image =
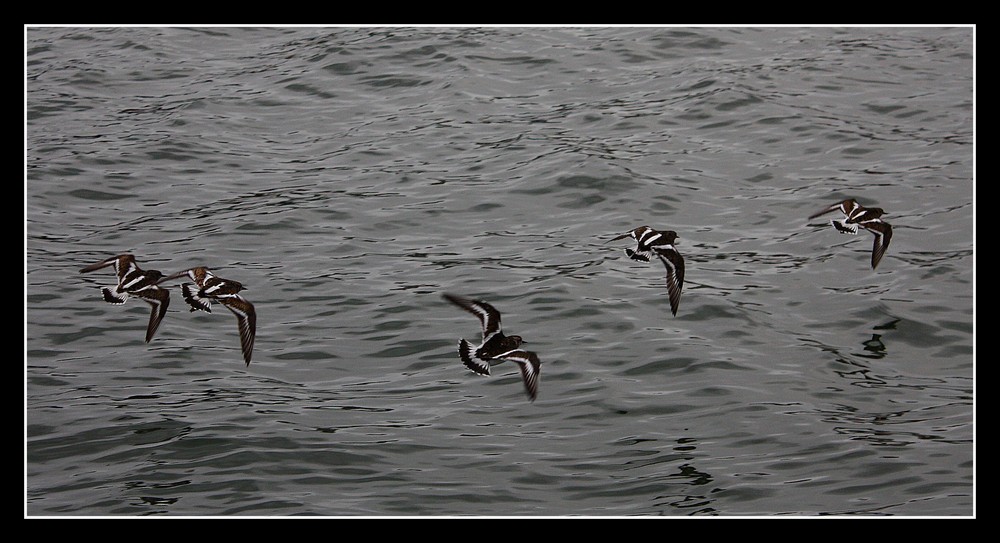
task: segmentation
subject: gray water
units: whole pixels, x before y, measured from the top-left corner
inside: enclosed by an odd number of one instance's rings
[[[46,28],[26,31],[26,515],[973,515],[973,497],[973,28]],[[143,342],[149,307],[137,299],[116,307],[101,300],[100,287],[115,283],[111,272],[77,273],[81,267],[122,252],[134,252],[140,266],[169,273],[200,264],[245,284],[259,315],[253,364],[243,365],[235,319],[229,312],[189,313],[175,286],[170,310],[153,342]],[[498,365],[490,378],[474,375],[458,360],[456,341],[480,338],[476,319],[440,298],[445,291],[484,299],[502,311],[505,332],[523,335],[543,362],[538,401],[528,402],[515,364]],[[677,231],[688,271],[678,314],[670,316],[662,264],[630,262],[612,236],[641,225]],[[871,235],[845,236],[809,214],[847,197],[884,208],[896,234],[877,271],[870,269]]]

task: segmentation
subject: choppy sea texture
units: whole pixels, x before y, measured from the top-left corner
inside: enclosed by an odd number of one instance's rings
[[[973,28],[31,28],[26,31],[26,515],[973,515],[974,508]],[[229,312],[189,313],[175,286],[170,310],[153,342],[143,343],[148,307],[137,299],[119,307],[102,302],[99,287],[115,283],[111,274],[78,274],[81,267],[121,252],[134,252],[141,266],[171,272],[202,264],[244,284],[259,316],[253,364],[243,366],[235,320]],[[440,298],[445,291],[485,299],[501,310],[505,332],[523,335],[543,362],[539,398],[528,403],[515,364],[500,364],[487,379],[465,370],[456,353],[458,339],[479,340],[477,320]],[[687,270],[678,315],[670,316],[661,263],[631,262],[609,237],[640,225],[677,231]],[[877,271],[870,270],[871,236],[843,236],[811,213],[848,196],[885,209],[896,234]]]

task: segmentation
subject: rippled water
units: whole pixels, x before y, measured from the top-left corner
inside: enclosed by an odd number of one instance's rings
[[[26,38],[26,515],[973,515],[973,28],[214,28],[28,28]],[[149,307],[137,300],[120,307],[104,303],[98,288],[112,282],[111,273],[78,274],[82,266],[130,250],[143,267],[170,272],[201,264],[246,284],[260,321],[253,364],[244,367],[233,315],[189,313],[175,288],[170,313],[151,344],[143,341]],[[440,297],[444,291],[484,298],[503,311],[505,331],[524,335],[543,362],[539,399],[528,403],[515,365],[499,365],[488,379],[465,370],[455,351],[458,338],[477,339],[478,322]],[[671,317],[660,263],[632,263],[608,237],[644,224],[677,231],[688,272],[678,315]],[[869,268],[871,235],[842,236],[810,213],[851,196],[886,209],[896,235],[876,273]]]

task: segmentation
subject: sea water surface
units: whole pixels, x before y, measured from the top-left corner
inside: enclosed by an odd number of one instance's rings
[[[25,515],[99,515],[943,515],[974,515],[973,28],[662,28],[30,27],[26,29],[26,172]],[[174,282],[169,312],[153,341],[143,342],[149,307],[135,298],[121,307],[104,303],[99,288],[115,282],[112,272],[78,273],[87,265],[129,251],[142,267],[170,273],[201,264],[242,283],[259,316],[253,362],[243,365],[235,317],[218,305],[213,313],[189,313]],[[542,362],[538,400],[528,402],[515,364],[500,364],[488,378],[468,372],[456,354],[458,338],[481,339],[477,319],[442,299],[444,291],[482,299],[501,310],[505,332],[522,335]],[[660,262],[633,262],[622,253],[632,240],[605,241],[641,224],[676,231],[687,272],[679,312],[671,316]],[[896,235],[876,272],[870,268],[871,234],[841,235],[813,212],[847,197],[884,209]]]

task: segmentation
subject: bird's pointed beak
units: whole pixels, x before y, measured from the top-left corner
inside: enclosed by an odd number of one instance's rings
[[[183,276],[187,275],[187,270],[184,271],[175,273],[168,276],[166,276],[157,281],[157,284]]]

